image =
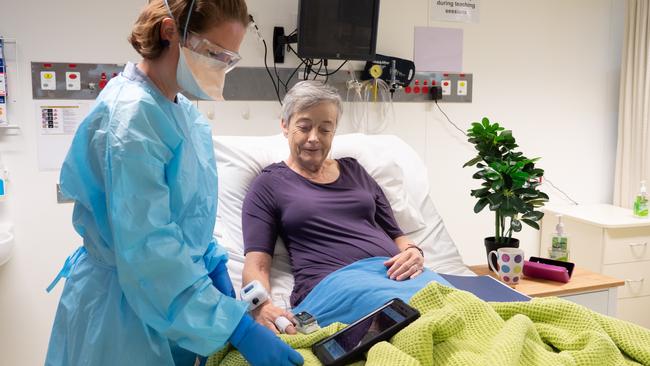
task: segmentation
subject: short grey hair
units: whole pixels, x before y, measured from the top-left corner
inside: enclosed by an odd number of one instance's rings
[[[302,81],[295,84],[284,97],[281,113],[281,117],[288,125],[292,116],[296,113],[301,112],[323,102],[333,103],[337,108],[338,112],[337,119],[337,126],[342,114],[342,100],[336,88],[328,85],[320,81],[308,80]]]

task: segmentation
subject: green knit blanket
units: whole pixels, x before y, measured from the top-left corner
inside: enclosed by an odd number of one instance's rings
[[[537,298],[527,302],[484,302],[470,293],[443,286],[433,282],[413,296],[409,303],[420,311],[421,317],[396,335],[388,342],[381,342],[372,347],[366,356],[366,360],[356,364],[395,366],[426,365],[544,365],[650,365],[650,330],[636,325],[599,314],[584,307],[558,298]],[[309,335],[280,336],[283,340],[303,355],[306,365],[321,365],[311,351],[311,345],[343,328],[342,324],[336,323]],[[229,347],[208,358],[207,366],[230,366],[247,364],[237,351]],[[260,344],[260,353],[265,347]]]

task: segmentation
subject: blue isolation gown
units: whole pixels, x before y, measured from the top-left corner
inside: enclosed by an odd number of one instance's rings
[[[111,80],[99,96],[95,106],[79,127],[61,171],[60,183],[63,194],[75,200],[73,225],[83,239],[83,246],[69,257],[57,279],[67,277],[56,315],[45,365],[193,365],[196,354],[207,355],[223,347],[246,311],[248,305],[222,294],[213,284],[209,274],[227,259],[225,251],[217,245],[212,235],[216,216],[217,175],[210,126],[188,99],[179,94],[176,103],[169,101],[134,64],[128,64],[123,73]]]

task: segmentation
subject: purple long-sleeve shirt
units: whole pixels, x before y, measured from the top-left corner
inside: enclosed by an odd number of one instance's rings
[[[278,234],[286,244],[290,256],[295,283],[291,297],[292,306],[296,305],[328,274],[342,267],[364,258],[396,255],[399,251],[393,239],[403,234],[395,220],[389,203],[379,186],[354,158],[337,159],[341,176],[335,181],[328,184],[313,183],[292,170],[283,162],[273,164],[263,169],[262,173],[254,180],[248,192],[243,205],[242,221],[245,253],[258,251],[272,255]]]

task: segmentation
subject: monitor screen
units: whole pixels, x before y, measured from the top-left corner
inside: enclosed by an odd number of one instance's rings
[[[299,7],[298,32],[298,55],[303,58],[330,59],[371,60],[375,57],[379,8],[379,0],[300,0]]]

